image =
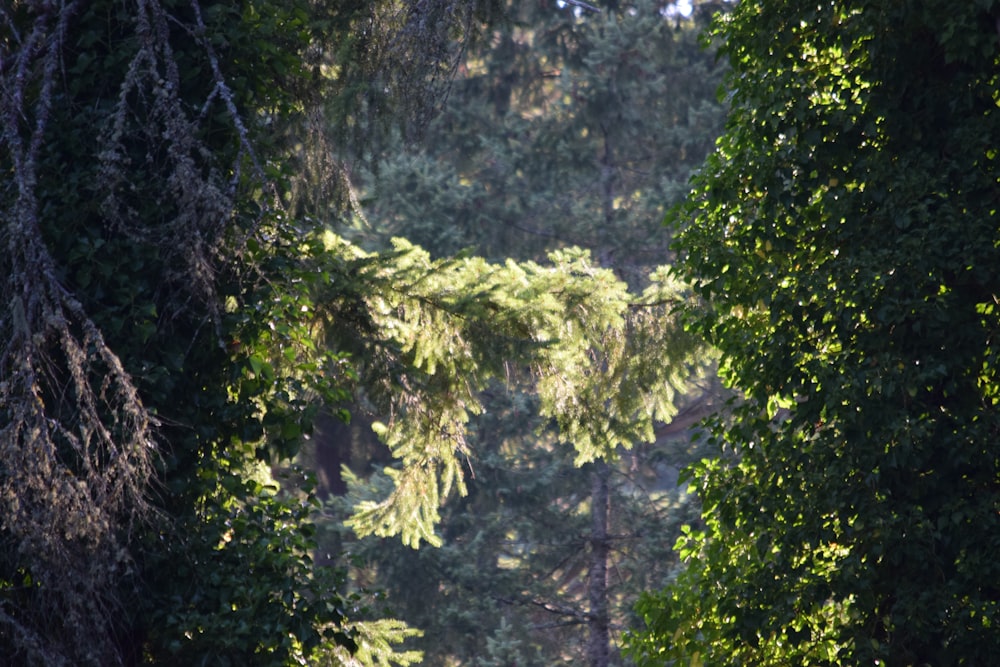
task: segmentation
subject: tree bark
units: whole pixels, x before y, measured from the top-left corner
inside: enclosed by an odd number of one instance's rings
[[[588,618],[588,662],[590,667],[608,667],[610,659],[609,638],[609,610],[607,590],[608,582],[608,558],[609,554],[608,523],[610,508],[609,482],[610,468],[604,461],[599,461],[595,463],[592,479],[591,508],[592,525],[591,534],[591,555],[588,582],[589,604],[590,612]]]

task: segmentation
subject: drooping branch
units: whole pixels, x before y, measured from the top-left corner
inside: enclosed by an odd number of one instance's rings
[[[43,238],[38,188],[40,155],[49,137],[49,122],[69,26],[80,6],[74,2],[58,6],[52,3],[29,3],[27,9],[36,13],[30,31],[21,40],[6,39],[0,85],[5,92],[2,98],[2,144],[9,157],[15,194],[3,202],[3,233],[7,240],[6,270],[0,293],[5,308],[0,324],[0,420],[0,511],[3,529],[16,543],[15,562],[21,562],[42,599],[55,600],[64,613],[65,645],[88,646],[74,657],[96,663],[116,658],[114,648],[101,639],[111,636],[114,582],[127,562],[118,536],[146,512],[145,494],[152,469],[152,420],[142,403],[133,382],[82,305],[62,284],[57,264]],[[18,614],[0,613],[0,627],[17,641],[22,650],[49,665],[72,659],[38,629],[52,623],[30,607]],[[13,35],[13,18],[5,17]]]
[[[136,523],[152,516],[147,498],[154,473],[157,422],[141,398],[137,384],[103,330],[92,299],[72,285],[70,268],[56,250],[54,238],[67,234],[50,215],[54,200],[50,156],[64,129],[54,121],[72,101],[68,72],[86,2],[26,1],[0,11],[0,158],[11,178],[0,198],[0,232],[5,242],[0,293],[0,529],[6,559],[27,582],[15,606],[0,605],[0,635],[14,639],[18,650],[40,664],[117,664],[122,660],[116,636],[123,616],[117,596],[131,566],[126,539]],[[136,0],[110,47],[129,55],[118,80],[105,81],[118,98],[99,119],[88,194],[97,193],[102,236],[125,238],[164,258],[177,312],[196,304],[209,321],[222,312],[214,288],[214,271],[223,238],[231,224],[240,162],[252,164],[260,183],[264,176],[213,52],[209,51],[197,0],[192,1],[196,25],[188,28],[213,68],[214,86],[210,95],[221,99],[241,144],[229,165],[219,165],[204,141],[200,125],[207,119],[192,115],[190,100],[181,99],[182,77],[171,42],[171,18],[158,0]],[[151,191],[152,181],[163,197],[162,215],[145,216],[136,199]],[[144,163],[137,159],[136,147],[147,147]],[[61,609],[57,622],[45,610]]]

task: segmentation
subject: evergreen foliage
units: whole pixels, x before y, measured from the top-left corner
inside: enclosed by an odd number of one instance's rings
[[[612,266],[631,284],[640,284],[650,269],[665,262],[669,238],[660,224],[666,208],[684,194],[690,173],[711,149],[721,127],[722,109],[714,97],[722,69],[698,42],[699,22],[667,19],[663,2],[640,0],[610,4],[600,13],[575,13],[573,8],[530,3],[511,7],[511,21],[496,28],[491,42],[469,52],[445,106],[417,148],[388,155],[370,189],[369,226],[356,232],[361,245],[382,245],[390,236],[405,236],[440,257],[469,249],[494,260],[507,257],[541,260],[549,250],[570,245],[589,249],[603,266]]]
[[[376,536],[358,540],[335,527],[358,506],[374,512],[392,491],[397,468],[356,456],[345,475],[350,494],[331,503],[322,541],[332,552],[345,547],[365,565],[351,577],[360,586],[386,589],[388,604],[426,635],[412,644],[424,650],[426,664],[585,664],[589,658],[586,637],[598,614],[591,611],[587,584],[597,543],[607,543],[610,640],[632,619],[630,609],[640,590],[665,583],[677,562],[670,548],[682,522],[693,518],[691,498],[670,485],[671,471],[700,456],[684,439],[653,445],[652,421],[636,416],[658,411],[663,419],[690,402],[693,375],[678,377],[705,364],[671,365],[671,346],[687,344],[671,335],[670,281],[653,269],[667,258],[666,237],[659,225],[665,203],[677,199],[692,168],[706,155],[723,112],[714,97],[720,69],[696,41],[703,17],[669,19],[664,5],[637,1],[592,14],[540,5],[515,6],[511,23],[496,27],[491,40],[470,48],[439,119],[429,125],[424,141],[392,151],[362,193],[366,217],[343,235],[370,248],[391,248],[391,234],[423,242],[432,257],[448,257],[462,249],[496,258],[511,256],[540,261],[550,250],[581,242],[591,250],[592,261],[630,282],[632,294],[649,284],[662,286],[644,298],[650,307],[627,309],[622,322],[602,331],[601,317],[588,316],[571,343],[560,334],[557,349],[539,350],[554,360],[528,374],[514,366],[475,381],[485,392],[461,418],[466,495],[441,509],[440,548],[415,553]],[[615,462],[609,478],[609,537],[592,534],[594,455],[603,449]],[[462,322],[457,333],[432,345],[460,350],[468,327]],[[488,280],[506,284],[523,279],[498,265]],[[512,305],[530,294],[504,287],[493,293]],[[532,269],[537,300],[553,280]],[[607,297],[635,301],[619,284]],[[367,402],[376,414],[395,415],[399,410]],[[581,446],[576,455],[558,440]],[[552,404],[564,415],[551,421]],[[577,257],[580,251],[567,250],[558,257]],[[510,341],[491,342],[496,350]],[[450,279],[457,288],[466,278]]]
[[[653,421],[670,419],[675,411],[674,396],[700,364],[699,345],[672,322],[668,312],[681,301],[679,287],[659,274],[641,297],[633,298],[610,270],[593,267],[586,252],[575,250],[554,251],[548,267],[529,262],[492,265],[477,257],[437,260],[403,240],[396,240],[394,251],[379,256],[366,253],[329,234],[327,256],[336,258],[338,274],[328,270],[330,292],[319,297],[328,318],[331,347],[360,343],[358,374],[366,395],[391,419],[374,427],[401,466],[385,470],[395,483],[393,493],[383,501],[361,503],[351,523],[360,534],[401,535],[405,544],[417,547],[421,540],[440,545],[432,530],[439,519],[438,508],[453,487],[465,494],[460,454],[469,455],[466,436],[470,417],[483,412],[481,393],[494,381],[530,372],[538,394],[540,415],[555,420],[562,439],[576,447],[578,464],[613,454],[618,448],[653,439]]]
[[[345,661],[408,664],[418,656],[391,647],[414,632],[365,608],[369,600],[343,593],[343,571],[313,566],[315,500],[307,478],[271,480],[267,464],[295,456],[319,404],[341,406],[358,390],[392,416],[380,430],[401,465],[392,469],[393,494],[356,515],[358,529],[432,542],[440,503],[452,488],[464,490],[461,462],[469,416],[482,410],[481,391],[494,381],[523,374],[538,384],[540,405],[587,461],[650,435],[652,419],[670,417],[676,385],[698,361],[695,344],[667,314],[684,295],[662,275],[638,298],[583,251],[566,249],[551,254],[551,263],[493,263],[470,257],[439,261],[403,240],[386,252],[369,253],[325,231],[323,216],[339,209],[326,161],[296,137],[316,130],[325,111],[337,124],[323,137],[376,154],[379,128],[389,113],[418,128],[434,91],[479,20],[496,16],[490,3],[342,3],[182,0],[65,2],[19,0],[0,9],[0,95],[3,233],[0,374],[0,660],[11,665],[211,664],[278,665]],[[674,355],[660,366],[660,347]],[[395,64],[415,63],[400,76]]]
[[[998,3],[743,2],[714,28],[733,69],[729,79],[733,109],[726,132],[676,217],[691,222],[678,241],[682,269],[705,300],[691,322],[721,348],[726,375],[747,397],[733,424],[715,431],[725,455],[695,467],[690,477],[704,504],[704,530],[691,530],[679,543],[689,565],[680,583],[648,597],[641,608],[649,628],[634,635],[631,646],[639,664],[784,665],[977,665],[990,663],[998,653],[997,535],[1000,488],[996,360],[998,257],[997,195]]]
[[[367,51],[348,37],[379,9],[377,3],[241,2],[158,0],[75,2],[18,0],[0,7],[0,162],[5,178],[0,200],[3,240],[0,327],[0,662],[13,665],[214,664],[288,664],[326,650],[354,646],[339,595],[340,571],[313,568],[309,494],[282,497],[260,471],[260,460],[291,457],[309,426],[314,403],[345,401],[350,371],[339,355],[315,346],[312,299],[317,276],[307,258],[323,244],[310,242],[310,221],[291,220],[289,175],[296,157],[287,137],[325,89],[350,96],[351,79],[336,59]],[[393,44],[418,44],[421,11],[413,11],[380,37]],[[444,54],[429,53],[407,79],[416,88]],[[452,37],[461,26],[435,23]],[[425,2],[422,9],[437,12],[447,5]]]
[[[359,541],[346,534],[321,536],[321,544],[341,544],[357,564],[351,575],[358,585],[384,589],[387,601],[400,616],[426,632],[423,639],[412,644],[424,651],[426,665],[469,664],[490,660],[514,660],[527,664],[586,664],[588,615],[587,587],[590,553],[592,464],[577,468],[552,431],[536,433],[537,411],[524,394],[509,394],[501,388],[488,399],[488,413],[476,419],[467,495],[448,504],[442,511],[441,548],[413,551],[392,540],[368,538]],[[632,620],[629,610],[640,591],[666,583],[677,561],[669,536],[679,534],[680,525],[696,518],[695,509],[681,489],[654,476],[658,467],[690,455],[683,440],[677,440],[674,452],[662,447],[655,458],[638,443],[632,453],[622,454],[610,477],[610,572],[608,594],[613,638]],[[365,479],[348,474],[350,493],[327,508],[333,518],[342,517],[364,499],[383,498],[391,486],[391,479],[377,473]],[[331,525],[320,522],[323,532]]]

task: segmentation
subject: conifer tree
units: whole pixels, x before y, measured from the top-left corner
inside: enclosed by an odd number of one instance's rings
[[[421,240],[435,257],[466,249],[488,256],[538,258],[549,248],[583,243],[603,265],[641,286],[655,264],[666,260],[667,234],[658,226],[665,206],[682,192],[690,170],[707,151],[722,113],[714,98],[715,65],[696,40],[701,20],[668,21],[657,4],[640,2],[595,14],[535,5],[520,7],[513,23],[496,32],[490,44],[469,53],[440,118],[427,129],[427,142],[387,158],[374,180],[364,222],[344,234],[370,247],[381,247],[393,233]],[[471,425],[466,496],[443,509],[440,549],[412,553],[381,540],[360,541],[339,533],[329,544],[346,544],[367,567],[359,575],[363,584],[384,588],[402,616],[426,632],[420,644],[428,664],[503,664],[510,660],[534,664],[583,664],[588,661],[587,628],[606,626],[592,646],[608,646],[628,621],[630,601],[651,581],[666,581],[676,560],[670,548],[682,519],[692,517],[686,497],[657,477],[695,454],[683,441],[646,449],[639,440],[620,440],[634,448],[605,469],[611,507],[607,537],[593,534],[595,462],[579,468],[559,440],[583,445],[602,424],[603,404],[580,395],[579,426],[568,435],[549,428],[532,394],[533,383],[505,377],[500,385],[489,385],[483,413]],[[361,467],[362,476],[347,474],[351,493],[330,512],[334,522],[357,504],[385,497],[390,479]],[[642,340],[641,327],[625,328],[638,364],[663,365],[675,340]],[[586,593],[591,569],[610,567],[609,588],[592,603]],[[615,384],[614,373],[604,374],[590,370],[607,395],[630,387]],[[591,612],[602,597],[611,602],[607,619]],[[677,384],[676,403],[690,387]]]
[[[665,15],[670,3],[642,0],[608,5],[598,12],[534,3],[512,6],[510,22],[494,32],[491,43],[468,55],[439,118],[432,123],[418,149],[388,156],[373,183],[367,215],[372,224],[358,233],[365,244],[399,234],[443,257],[470,248],[486,257],[541,259],[550,248],[581,246],[632,283],[668,258],[669,236],[660,224],[667,207],[685,193],[689,176],[711,148],[721,126],[722,112],[715,96],[721,69],[698,39],[706,19],[699,13],[679,23]]]
[[[0,342],[0,658],[5,664],[90,665],[138,664],[284,665],[344,660],[408,663],[415,653],[392,654],[391,644],[413,633],[398,622],[360,615],[364,600],[343,597],[340,570],[313,568],[313,500],[306,484],[281,488],[267,475],[267,464],[295,456],[319,403],[337,405],[358,389],[387,417],[379,430],[399,464],[385,471],[394,484],[388,496],[357,506],[357,530],[436,543],[440,506],[452,489],[464,491],[469,418],[483,410],[483,390],[509,376],[531,378],[540,408],[582,462],[594,460],[645,437],[674,411],[673,394],[697,361],[697,345],[666,316],[683,292],[662,274],[636,295],[584,251],[561,248],[542,262],[490,262],[470,256],[438,260],[405,240],[371,253],[330,232],[336,192],[307,197],[309,177],[323,175],[323,159],[295,139],[324,109],[336,122],[327,135],[346,147],[352,138],[376,154],[387,113],[404,108],[414,128],[427,108],[419,94],[444,79],[464,34],[497,10],[493,3],[340,3],[184,0],[64,2],[22,0],[0,9],[0,164],[11,185],[0,192],[3,231]]]
[[[356,105],[352,85],[392,70],[355,38],[359,24],[400,51],[426,56],[407,80],[415,86],[436,74],[450,51],[419,52],[414,45],[445,44],[472,21],[472,13],[447,13],[448,3],[422,3],[420,10],[380,22],[392,8],[378,3],[341,4],[154,0],[55,3],[23,0],[0,6],[0,167],[8,177],[0,194],[0,222],[6,250],[0,259],[0,592],[0,662],[13,665],[216,664],[295,664],[350,649],[382,656],[387,642],[408,632],[386,622],[352,626],[341,598],[339,570],[314,570],[310,497],[281,497],[262,464],[293,455],[310,423],[314,400],[337,402],[349,388],[350,368],[340,352],[316,345],[314,335],[324,266],[337,260],[321,241],[322,222],[292,215],[294,151],[282,131],[302,126],[301,112],[315,103],[317,88],[335,91],[358,126],[378,120],[379,110]],[[417,35],[423,11],[453,15],[457,23],[433,22],[440,33]]]

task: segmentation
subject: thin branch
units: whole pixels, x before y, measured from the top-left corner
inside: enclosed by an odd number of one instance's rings
[[[558,0],[558,2],[571,5],[577,7],[587,10],[592,12],[601,13],[601,9],[595,6],[582,1],[583,0]]]

